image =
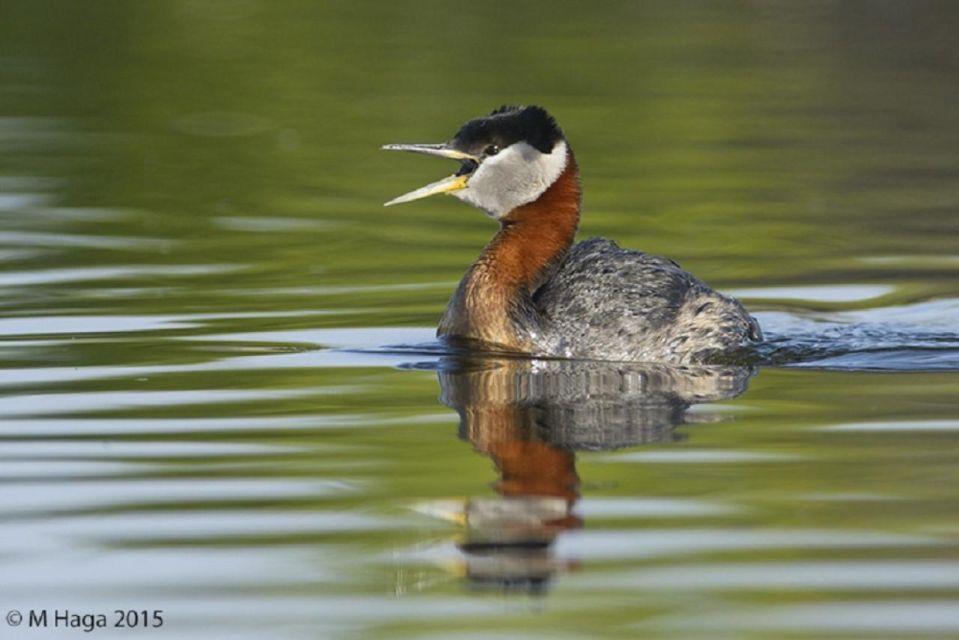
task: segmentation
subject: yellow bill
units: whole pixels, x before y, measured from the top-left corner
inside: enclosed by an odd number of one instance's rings
[[[479,161],[479,158],[475,156],[451,147],[446,144],[441,143],[439,144],[389,144],[381,146],[382,150],[406,151],[410,152],[436,156],[456,160],[468,160]]]
[[[450,193],[464,189],[467,186],[469,175],[453,175],[438,181],[427,185],[386,202],[383,206],[390,206],[420,199],[439,194]]]
[[[405,194],[386,202],[383,206],[390,206],[425,198],[433,195],[458,191],[466,188],[470,173],[462,171],[458,173]],[[447,158],[460,161],[466,166],[471,164],[474,169],[481,160],[477,157],[465,152],[453,148],[447,144],[388,144],[381,148],[385,150],[405,151]]]

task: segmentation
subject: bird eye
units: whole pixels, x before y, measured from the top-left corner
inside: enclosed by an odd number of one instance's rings
[[[491,156],[495,155],[499,153],[500,149],[497,145],[493,144],[487,146],[484,150],[484,155]]]

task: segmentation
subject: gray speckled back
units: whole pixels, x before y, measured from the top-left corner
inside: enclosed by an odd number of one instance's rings
[[[537,310],[538,326],[528,328],[537,353],[568,358],[680,363],[701,362],[716,352],[728,351],[761,339],[759,326],[738,301],[714,291],[670,260],[621,248],[613,242],[602,238],[593,238],[574,245],[552,276],[534,293],[533,302]]]

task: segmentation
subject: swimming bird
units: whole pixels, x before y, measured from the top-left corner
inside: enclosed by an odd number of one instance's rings
[[[479,208],[501,226],[459,283],[440,322],[436,335],[446,340],[488,350],[516,352],[548,357],[685,364],[707,362],[723,354],[761,340],[760,326],[736,299],[716,292],[668,259],[621,248],[610,240],[596,237],[573,245],[580,217],[581,185],[575,156],[560,126],[540,106],[502,106],[486,116],[468,120],[448,142],[437,144],[388,144],[383,149],[415,152],[457,160],[461,165],[455,174],[386,202],[388,206],[446,193]]]

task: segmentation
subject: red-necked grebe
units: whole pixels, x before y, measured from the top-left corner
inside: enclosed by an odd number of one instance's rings
[[[390,206],[445,192],[481,209],[500,223],[501,227],[460,282],[438,327],[437,334],[452,341],[478,342],[488,348],[554,357],[676,363],[701,362],[762,339],[759,326],[738,301],[714,291],[668,259],[621,248],[611,241],[597,237],[572,245],[580,216],[581,192],[577,163],[562,131],[550,115],[540,107],[503,106],[487,116],[468,121],[449,142],[440,144],[391,144],[382,148],[423,153],[461,161],[458,173],[385,203]]]

